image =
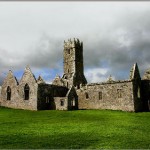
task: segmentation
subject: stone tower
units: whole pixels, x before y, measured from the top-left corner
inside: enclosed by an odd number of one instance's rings
[[[68,88],[72,86],[77,86],[78,89],[82,83],[83,85],[87,83],[87,81],[84,75],[84,71],[83,58],[83,43],[78,40],[80,39],[72,39],[74,40],[69,39],[66,43],[64,40],[64,49],[63,53],[64,57],[64,73],[63,77],[62,77],[65,82],[65,83]]]

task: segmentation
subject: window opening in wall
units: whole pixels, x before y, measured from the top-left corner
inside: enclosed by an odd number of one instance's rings
[[[7,100],[11,100],[11,89],[9,85],[7,88]]]
[[[63,106],[64,106],[64,100],[60,100],[60,105]]]
[[[72,99],[71,104],[71,106],[75,106],[75,99]]]
[[[140,87],[138,87],[137,96],[139,99],[140,97]]]
[[[118,98],[122,98],[122,89],[117,89],[117,94]]]
[[[86,91],[85,96],[87,100],[89,97],[89,95]]]
[[[99,92],[99,100],[102,100],[102,92]]]
[[[69,86],[68,81],[67,83],[67,89]]]
[[[69,74],[69,70],[68,68],[68,72]]]
[[[78,83],[77,88],[78,89],[80,89],[80,85]]]
[[[49,103],[50,101],[48,96],[46,96],[46,103]]]
[[[67,49],[67,53],[70,54],[70,49]]]
[[[24,96],[25,94],[24,100],[29,100],[29,91],[30,89],[28,84],[26,84],[24,88]]]

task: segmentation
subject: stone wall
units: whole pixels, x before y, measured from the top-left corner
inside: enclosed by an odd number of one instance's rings
[[[64,57],[64,74],[62,78],[66,86],[69,88],[73,85],[79,87],[80,84],[85,84],[87,83],[86,79],[84,75],[84,71],[83,58],[83,43],[78,40],[80,39],[74,39],[72,40],[70,39],[66,42],[64,42],[64,49],[63,53]]]
[[[18,104],[19,101],[18,100],[19,95],[18,94],[18,83],[16,79],[13,75],[12,71],[9,71],[6,78],[5,79],[2,85],[1,90],[1,106],[9,107],[13,108],[17,108],[19,107]],[[8,101],[7,98],[7,88],[10,87],[11,93],[10,99]]]
[[[60,108],[60,101],[61,100],[63,96],[64,101],[65,99],[65,105],[66,103],[66,98],[65,98],[68,91],[68,88],[61,86],[54,85],[48,84],[39,84],[38,87],[38,110],[46,110],[44,109],[51,110],[55,110],[61,108],[59,109],[63,110],[61,109],[66,109],[65,106]],[[58,98],[60,97],[60,99]]]
[[[30,68],[27,67],[25,70],[25,71],[20,82],[18,83],[17,79],[14,77],[12,72],[10,70],[6,78],[3,83],[1,91],[1,106],[3,106],[13,108],[26,109],[33,110],[37,110],[37,88],[38,86],[34,77],[30,69]],[[29,99],[25,101],[24,88],[27,83],[29,86]],[[11,93],[10,100],[7,99],[7,94],[8,96],[7,89],[9,86],[11,90]]]
[[[89,84],[85,86],[84,86],[80,89],[77,90],[78,97],[79,109],[109,109],[116,110],[131,111],[135,111],[134,107],[133,88],[133,83],[129,80],[126,81],[122,81],[110,83],[105,83]]]
[[[143,103],[141,97],[141,79],[138,66],[136,62],[136,65],[135,63],[131,69],[130,74],[130,79],[133,83],[133,92],[134,104],[134,108],[136,112],[141,111],[143,111]]]
[[[68,110],[77,110],[78,108],[78,95],[77,94],[74,86],[72,86],[69,90],[67,94],[68,102]]]
[[[26,67],[23,75],[19,83],[19,99],[21,102],[20,108],[23,109],[37,110],[37,93],[38,85],[36,80],[35,77],[31,71],[29,67]],[[24,89],[25,85],[28,85],[29,87],[29,99],[27,100],[25,100],[25,96]]]
[[[146,111],[150,111],[150,80],[142,80],[141,85],[141,96],[143,104],[143,110]]]
[[[150,69],[147,69],[145,72],[141,81],[141,95],[143,103],[143,107],[144,111],[150,111]]]
[[[56,105],[56,110],[68,110],[68,98],[66,97],[54,97],[54,101]]]

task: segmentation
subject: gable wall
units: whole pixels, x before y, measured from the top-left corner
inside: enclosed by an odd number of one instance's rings
[[[16,81],[14,77],[11,72],[9,72],[5,80],[4,81],[4,82],[1,88],[1,106],[9,107],[14,108],[18,108],[18,86]],[[7,100],[7,87],[10,86],[11,90],[11,100]]]
[[[5,79],[1,89],[1,106],[3,106],[13,108],[26,109],[33,110],[37,110],[37,84],[35,80],[34,79],[31,74],[26,74],[25,76],[23,75],[22,79],[19,84],[19,86],[17,83],[14,76],[9,74],[8,75],[6,79]],[[24,100],[24,87],[26,83],[29,85],[30,89],[29,96],[29,100]],[[10,86],[11,90],[11,100],[7,100],[7,87]]]

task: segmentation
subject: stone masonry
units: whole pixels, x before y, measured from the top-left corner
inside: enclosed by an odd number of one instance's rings
[[[20,81],[17,80],[12,71],[9,71],[8,74],[0,88],[0,105],[2,106],[14,108],[34,110],[63,110],[86,109],[106,109],[128,111],[136,112],[141,111],[150,111],[150,70],[146,71],[142,79],[141,79],[139,71],[137,64],[134,64],[130,72],[129,79],[120,81],[114,81],[110,76],[108,81],[99,83],[88,83],[84,75],[83,49],[83,42],[80,42],[79,39],[67,40],[69,41],[64,41],[64,48],[63,52],[64,62],[64,73],[62,77],[57,74],[51,85],[46,83],[40,75],[37,80],[28,65],[26,68],[23,75]]]

